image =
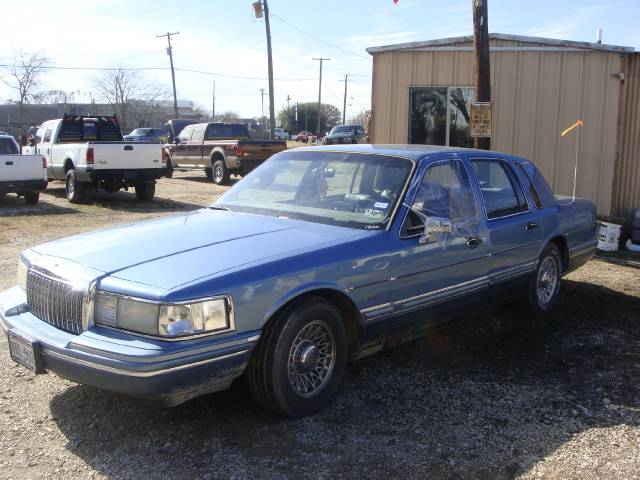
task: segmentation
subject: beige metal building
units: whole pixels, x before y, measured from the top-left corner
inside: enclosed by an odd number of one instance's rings
[[[622,215],[640,205],[640,59],[632,47],[627,47],[501,34],[490,34],[490,49],[492,98],[492,149],[522,156],[533,160],[558,194],[572,194],[576,144],[575,132],[560,138],[560,132],[580,118],[584,123],[579,135],[579,163],[577,194],[595,201],[600,215]],[[475,98],[473,67],[473,38],[468,36],[369,48],[368,52],[373,56],[371,143],[423,143],[471,147],[468,124],[470,104]]]

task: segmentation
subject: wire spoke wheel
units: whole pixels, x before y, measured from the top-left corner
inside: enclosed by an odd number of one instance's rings
[[[307,398],[315,395],[322,390],[330,378],[336,361],[336,342],[333,332],[326,323],[320,320],[314,320],[303,327],[295,338],[289,352],[287,369],[290,385],[298,395]]]
[[[542,306],[546,306],[553,298],[557,288],[559,277],[558,267],[555,259],[547,255],[543,260],[538,271],[536,292],[538,300]]]

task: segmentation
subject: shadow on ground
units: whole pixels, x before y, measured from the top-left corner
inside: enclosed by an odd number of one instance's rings
[[[42,195],[39,203],[35,205],[27,204],[23,198],[10,194],[0,198],[0,217],[7,216],[15,216],[36,215],[49,214],[47,215],[66,214],[77,212],[74,208],[62,207],[52,204],[43,199]]]
[[[598,427],[640,424],[640,389],[637,380],[640,369],[640,299],[592,284],[567,281],[555,312],[544,322],[523,318],[507,306],[480,316],[466,317],[430,330],[425,337],[350,366],[343,390],[331,406],[315,416],[297,421],[274,417],[256,407],[242,388],[210,395],[169,410],[154,409],[116,395],[85,386],[73,386],[51,400],[51,414],[68,440],[67,448],[106,477],[139,478],[167,476],[175,478],[214,477],[282,477],[469,478],[514,478],[582,431]]]
[[[151,201],[138,201],[133,190],[110,193],[104,191],[93,189],[86,189],[85,198],[81,205],[97,206],[117,211],[124,211],[138,213],[145,213],[175,211],[189,211],[202,208],[202,205],[188,202],[183,202],[157,196]],[[64,185],[49,186],[47,193],[57,198],[63,199],[66,201]]]
[[[213,186],[216,186],[212,179],[208,178],[204,174],[201,176],[188,176],[182,175],[178,178],[181,180],[210,184]],[[240,181],[241,177],[232,176],[229,181],[228,186],[232,186],[239,181]]]

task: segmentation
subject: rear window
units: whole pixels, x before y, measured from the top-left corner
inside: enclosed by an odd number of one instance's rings
[[[122,141],[123,139],[119,125],[115,119],[111,117],[64,117],[58,137],[58,143],[70,143],[90,141]]]
[[[248,131],[245,125],[241,124],[210,124],[206,131],[205,140],[224,139],[249,139]]]
[[[9,138],[0,138],[0,154],[16,154],[19,152],[18,151],[14,142]]]

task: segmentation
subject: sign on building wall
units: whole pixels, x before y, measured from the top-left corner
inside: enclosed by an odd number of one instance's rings
[[[492,127],[491,102],[475,102],[470,104],[470,133],[471,137],[491,137]]]

